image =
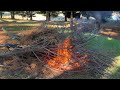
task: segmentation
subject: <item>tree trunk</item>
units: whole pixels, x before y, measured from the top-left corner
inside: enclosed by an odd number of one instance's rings
[[[26,11],[26,17],[28,21],[29,15],[29,11]]]
[[[67,12],[65,12],[65,21],[67,21]]]
[[[73,11],[71,11],[71,17],[70,28],[73,29]]]
[[[22,18],[23,20],[25,16],[24,15],[24,11],[22,11]]]
[[[30,20],[32,20],[32,15],[33,17],[32,12],[33,11],[28,12],[30,13]]]
[[[11,11],[11,19],[15,19],[14,15],[14,11]]]
[[[0,13],[0,17],[2,18],[2,10]]]
[[[48,11],[46,11],[46,21],[50,21],[50,12]]]

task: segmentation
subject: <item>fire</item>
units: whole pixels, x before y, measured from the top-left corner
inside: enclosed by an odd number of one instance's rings
[[[58,48],[61,48],[57,50],[57,56],[53,58],[52,58],[48,61],[48,65],[54,68],[58,69],[62,68],[60,69],[65,69],[63,67],[67,66],[68,64],[69,66],[70,59],[72,56],[72,52],[70,52],[69,48],[71,47],[70,40],[71,39],[65,39],[63,43],[58,45]]]
[[[71,70],[77,68],[81,66],[79,62],[77,62],[74,60],[71,59],[74,58],[75,55],[74,56],[71,43],[71,39],[70,38],[66,38],[68,39],[65,39],[63,43],[58,45],[57,56],[52,58],[48,60],[47,64],[51,67],[59,70],[65,70],[63,71],[67,70]],[[75,54],[78,56],[77,57],[78,61],[80,59],[80,55]],[[84,62],[81,63],[86,63],[87,59],[85,62],[85,59]]]

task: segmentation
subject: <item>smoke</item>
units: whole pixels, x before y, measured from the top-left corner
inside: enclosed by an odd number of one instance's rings
[[[95,18],[97,22],[102,23],[106,22],[106,18],[110,17],[112,15],[112,11],[87,11],[87,14],[90,16]]]

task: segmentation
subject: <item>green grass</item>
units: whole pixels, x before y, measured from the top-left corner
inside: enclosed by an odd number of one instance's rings
[[[113,57],[113,54],[120,55],[120,40],[118,40],[111,38],[103,36],[97,35],[96,38],[92,39],[88,44],[87,48],[93,50],[97,50],[102,53],[111,54],[112,54]]]
[[[99,60],[108,64],[114,64],[112,65],[103,67],[102,65],[102,69],[101,67],[100,72],[104,74],[104,73],[106,74],[107,72],[107,77],[104,76],[103,78],[107,79],[118,78],[120,79],[120,40],[118,40],[111,38],[99,35],[96,35],[96,37],[88,42],[87,46],[85,48],[101,53],[103,55],[104,55],[108,57],[114,58],[116,60],[111,60],[107,58],[105,60],[103,57],[95,55],[99,58]],[[71,75],[66,78],[71,79],[90,79],[88,78],[92,79],[96,79],[94,78],[98,79],[102,77],[102,75],[98,73],[96,73],[94,77],[92,76],[91,75],[92,71],[88,72],[87,72],[83,74],[79,73]],[[88,37],[91,35],[87,33],[86,32],[85,36]]]
[[[11,19],[0,19],[0,24],[17,24],[15,23],[20,24],[34,24],[39,23],[37,21],[33,21],[23,20]]]
[[[120,40],[118,40],[111,38],[99,35],[97,35],[96,38],[92,39],[88,44],[86,47],[86,48],[94,51],[94,50],[101,53],[102,54],[112,58],[116,60],[112,61],[108,60],[110,61],[112,65],[111,65],[107,68],[105,69],[104,73],[108,73],[106,74],[108,75],[102,78],[109,79],[115,79],[113,78],[118,79],[119,78],[120,80]]]
[[[36,27],[40,26],[40,22],[36,21],[30,21],[24,20],[20,20],[12,19],[14,20],[10,19],[0,19],[0,24],[2,25],[3,23],[3,27],[6,29],[4,30],[11,30],[15,31],[19,30],[17,31],[22,30],[30,30]],[[4,25],[5,23],[6,25],[4,27]]]
[[[115,57],[116,60],[114,61],[112,66],[107,68],[105,71],[106,74],[107,72],[107,76],[106,76],[102,78],[115,79],[120,79],[120,55]]]
[[[3,28],[7,31],[14,31],[27,30],[31,30],[36,28],[38,27],[28,26],[6,26]]]
[[[96,36],[96,37],[89,42],[88,41],[88,46],[87,44],[86,48],[94,51],[95,50],[97,52],[99,52],[104,55],[107,55],[115,59],[114,61],[113,61],[109,59],[106,60],[105,58],[105,62],[108,62],[108,60],[111,64],[114,63],[113,66],[111,65],[108,67],[105,66],[105,69],[103,66],[100,72],[104,73],[103,74],[107,72],[108,74],[108,76],[103,78],[106,78],[104,79],[119,78],[120,80],[120,40],[118,40],[111,38],[99,35]],[[97,72],[95,76],[93,76],[90,74],[92,71],[91,72],[77,73],[69,75],[66,77],[64,78],[69,79],[98,79],[102,77],[102,75],[98,73]],[[98,57],[100,60],[104,62],[104,58],[102,57]],[[85,34],[88,35],[90,34]]]

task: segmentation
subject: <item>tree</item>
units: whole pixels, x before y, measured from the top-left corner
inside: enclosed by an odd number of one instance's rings
[[[50,21],[50,11],[46,11],[46,21]]]
[[[37,12],[33,11],[26,11],[27,21],[29,17],[30,19],[31,21],[32,19],[32,18],[35,14]]]
[[[17,14],[23,17],[21,18],[23,19],[24,16],[25,18],[26,14],[25,16],[25,11],[16,11],[15,14]]]
[[[42,14],[46,16],[46,21],[50,21],[50,17],[53,16],[53,17],[57,17],[60,11],[40,11],[38,12],[37,10],[37,13]]]
[[[62,11],[62,13],[63,13],[65,17],[65,21],[67,21],[67,11]]]
[[[73,28],[73,11],[71,11],[71,21],[70,26],[72,30]]]
[[[66,11],[65,14],[65,21],[67,21],[67,15],[66,17],[67,13]]]
[[[54,17],[57,17],[60,12],[61,11],[50,11],[51,14],[50,15]]]
[[[27,17],[27,21],[28,19],[29,17],[31,21],[32,20],[34,15],[36,15],[34,14],[38,12],[34,11],[17,11],[17,15],[18,14],[22,16],[23,19],[23,17]]]
[[[4,12],[0,11],[0,17],[2,18],[3,13]]]
[[[31,21],[33,16],[34,15],[32,11],[29,11],[29,16]]]
[[[62,13],[63,13],[65,17],[65,21],[67,21],[67,18],[71,18],[71,11],[62,11]],[[80,11],[78,14],[78,11],[72,11],[73,15],[72,14],[73,19],[75,17],[79,17],[80,19]]]
[[[15,19],[15,16],[14,18],[15,14],[15,11],[11,11],[11,19]]]

